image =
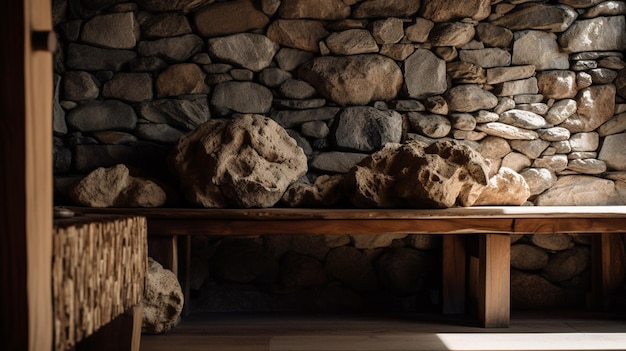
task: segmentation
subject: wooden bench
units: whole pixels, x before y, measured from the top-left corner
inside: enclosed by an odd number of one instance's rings
[[[254,209],[197,209],[187,208],[127,209],[113,208],[109,209],[77,208],[73,210],[86,213],[108,213],[141,215],[148,219],[149,254],[177,273],[187,297],[190,242],[190,235],[235,236],[291,234],[328,235],[427,234],[439,234],[443,236],[442,303],[444,315],[470,313],[485,327],[508,327],[510,318],[510,234],[593,233],[592,247],[593,303],[601,309],[609,294],[623,282],[623,267],[615,268],[611,263],[624,252],[621,236],[613,234],[626,232],[626,206],[575,207],[480,207],[420,210],[408,209],[304,209],[282,208]]]

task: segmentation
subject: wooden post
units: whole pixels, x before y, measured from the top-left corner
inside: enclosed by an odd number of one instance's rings
[[[48,33],[52,31],[51,4],[49,0],[29,0],[25,1],[0,1],[0,74],[3,78],[0,83],[0,201],[3,205],[0,214],[0,282],[1,290],[0,303],[2,350],[49,350],[52,346],[51,248],[52,242],[52,78],[52,56],[47,46],[33,43],[33,33]]]
[[[465,237],[461,235],[443,235],[442,270],[442,312],[445,314],[461,314],[465,313],[465,306],[466,262]]]
[[[171,270],[178,278],[178,240],[176,236],[172,235],[168,236],[148,236],[148,256],[152,258],[159,263],[165,268]]]
[[[479,240],[479,247],[478,308],[478,316],[484,327],[508,327],[510,319],[510,236],[499,234],[481,234]]]
[[[624,243],[619,234],[602,233],[592,236],[592,301],[594,309],[603,310],[607,310],[611,308],[610,295],[618,290],[622,285],[626,278],[626,251],[624,247]]]

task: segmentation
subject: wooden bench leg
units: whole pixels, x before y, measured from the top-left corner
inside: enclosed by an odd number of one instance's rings
[[[103,326],[96,332],[77,344],[75,348],[76,351],[98,351],[103,350],[140,351],[141,328],[143,315],[143,306],[140,304],[133,307],[107,324]]]
[[[626,256],[624,245],[620,234],[601,233],[597,235],[592,235],[592,262],[591,266],[592,272],[592,298],[593,308],[600,310],[607,310],[611,308],[610,295],[614,293],[620,289],[626,277],[626,264],[625,260]]]
[[[510,318],[510,236],[501,234],[481,234],[479,239],[478,276],[478,294],[477,298],[478,310],[478,317],[481,323],[484,327],[493,328],[509,327]]]
[[[177,236],[152,236],[148,238],[148,255],[163,266],[165,268],[170,270],[178,276],[178,243]]]
[[[442,314],[461,314],[465,313],[465,299],[466,291],[465,287],[466,281],[466,261],[465,238],[463,235],[443,235],[442,272]]]

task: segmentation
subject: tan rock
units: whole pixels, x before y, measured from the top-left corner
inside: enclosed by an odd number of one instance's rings
[[[113,167],[106,168],[101,167],[93,171],[77,183],[71,191],[70,197],[73,201],[82,206],[95,207],[158,207],[164,205],[166,201],[166,194],[162,188],[151,180],[143,179],[130,176],[128,168],[124,165],[120,164]]]
[[[490,92],[482,89],[477,85],[473,84],[461,84],[450,89],[444,94],[444,98],[448,101],[449,110],[452,112],[472,112],[480,110],[488,110],[494,108],[498,102],[498,98]]]
[[[578,89],[576,79],[576,72],[565,70],[554,70],[552,71],[545,71],[537,74],[537,82],[540,94],[544,95],[545,98],[560,99],[568,99],[576,96]]]
[[[268,118],[259,115],[245,114],[231,120],[209,120],[190,133],[180,138],[172,157],[173,167],[177,174],[185,197],[193,203],[206,207],[220,207],[233,206],[245,208],[258,207],[270,207],[277,203],[290,185],[305,174],[307,170],[307,158],[302,150],[280,125]]]
[[[486,187],[481,191],[479,196],[472,206],[491,205],[512,205],[519,206],[526,202],[530,195],[530,190],[524,178],[518,172],[506,167],[501,167],[499,171],[495,176],[491,177]]]
[[[295,183],[290,186],[284,194],[281,201],[287,206],[292,207],[337,207],[345,200],[343,196],[345,193],[343,179],[343,175],[339,174],[337,175],[324,175],[317,177],[313,184],[299,183]]]
[[[342,105],[365,105],[374,100],[394,100],[398,95],[403,84],[402,71],[394,61],[382,55],[368,54],[340,57],[334,57],[328,56],[315,58],[302,65],[299,72],[299,77],[313,85],[319,93],[328,99]]]
[[[582,132],[589,132],[594,130],[612,117],[615,109],[615,96],[616,90],[613,84],[605,85],[591,86],[579,91],[576,100],[578,108],[577,113],[571,116],[559,125],[568,129],[571,133]]]
[[[468,146],[450,141],[439,141],[429,145],[416,141],[405,144],[388,144],[380,151],[365,159],[346,174],[346,187],[352,203],[358,207],[378,207],[443,208],[457,205],[471,206],[479,194],[479,189],[487,184],[488,167],[483,157]]]
[[[435,46],[451,46],[460,47],[470,42],[473,38],[475,34],[475,29],[473,25],[469,23],[457,22],[448,22],[446,23],[437,23],[432,29],[429,34],[429,41]]]
[[[142,333],[149,334],[161,334],[170,330],[177,325],[184,303],[184,296],[176,275],[172,271],[165,269],[157,262],[153,258],[148,258],[148,266],[143,301],[142,300],[143,310]]]
[[[343,31],[331,33],[326,39],[325,42],[332,54],[339,55],[353,55],[369,53],[376,53],[379,49],[377,44],[373,37],[368,30],[362,29],[351,29]]]

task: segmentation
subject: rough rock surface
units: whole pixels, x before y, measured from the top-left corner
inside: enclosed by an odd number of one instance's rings
[[[356,56],[336,57],[328,56],[316,58],[304,64],[299,71],[300,78],[310,83],[325,97],[341,105],[364,105],[374,100],[391,100],[397,97],[403,82],[402,72],[394,61],[381,55],[371,54],[365,54]]]
[[[281,200],[287,207],[306,207],[310,208],[321,207],[336,207],[345,201],[344,180],[343,175],[323,175],[317,178],[313,184],[310,184],[298,182],[291,185],[284,194]]]
[[[473,206],[488,205],[512,205],[519,206],[526,202],[530,195],[530,189],[524,178],[518,173],[513,170],[502,166],[497,174],[490,178],[489,182],[474,203]]]
[[[307,170],[307,160],[303,151],[281,126],[272,120],[259,115],[248,114],[239,116],[232,120],[210,120],[180,139],[172,158],[174,168],[179,178],[184,195],[190,202],[206,207],[225,207],[232,206],[245,208],[258,207],[270,207],[277,203],[290,185],[305,174]]]
[[[429,146],[420,142],[410,142],[406,144],[388,144],[385,148],[362,161],[346,175],[346,188],[354,206],[368,208],[404,207],[415,208],[448,208],[456,205],[471,206],[488,180],[488,168],[483,156],[464,145],[448,141],[438,141]]]
[[[74,202],[82,206],[97,207],[156,207],[164,205],[166,201],[166,194],[162,188],[153,181],[141,178],[130,176],[128,168],[124,165],[120,164],[110,168],[99,168],[95,170],[82,179],[72,190],[70,196]]]
[[[160,334],[166,332],[176,326],[183,308],[184,298],[181,287],[175,274],[171,271],[163,268],[162,265],[151,258],[148,258],[148,265],[146,281],[143,300],[143,310],[142,333],[149,334]]]

